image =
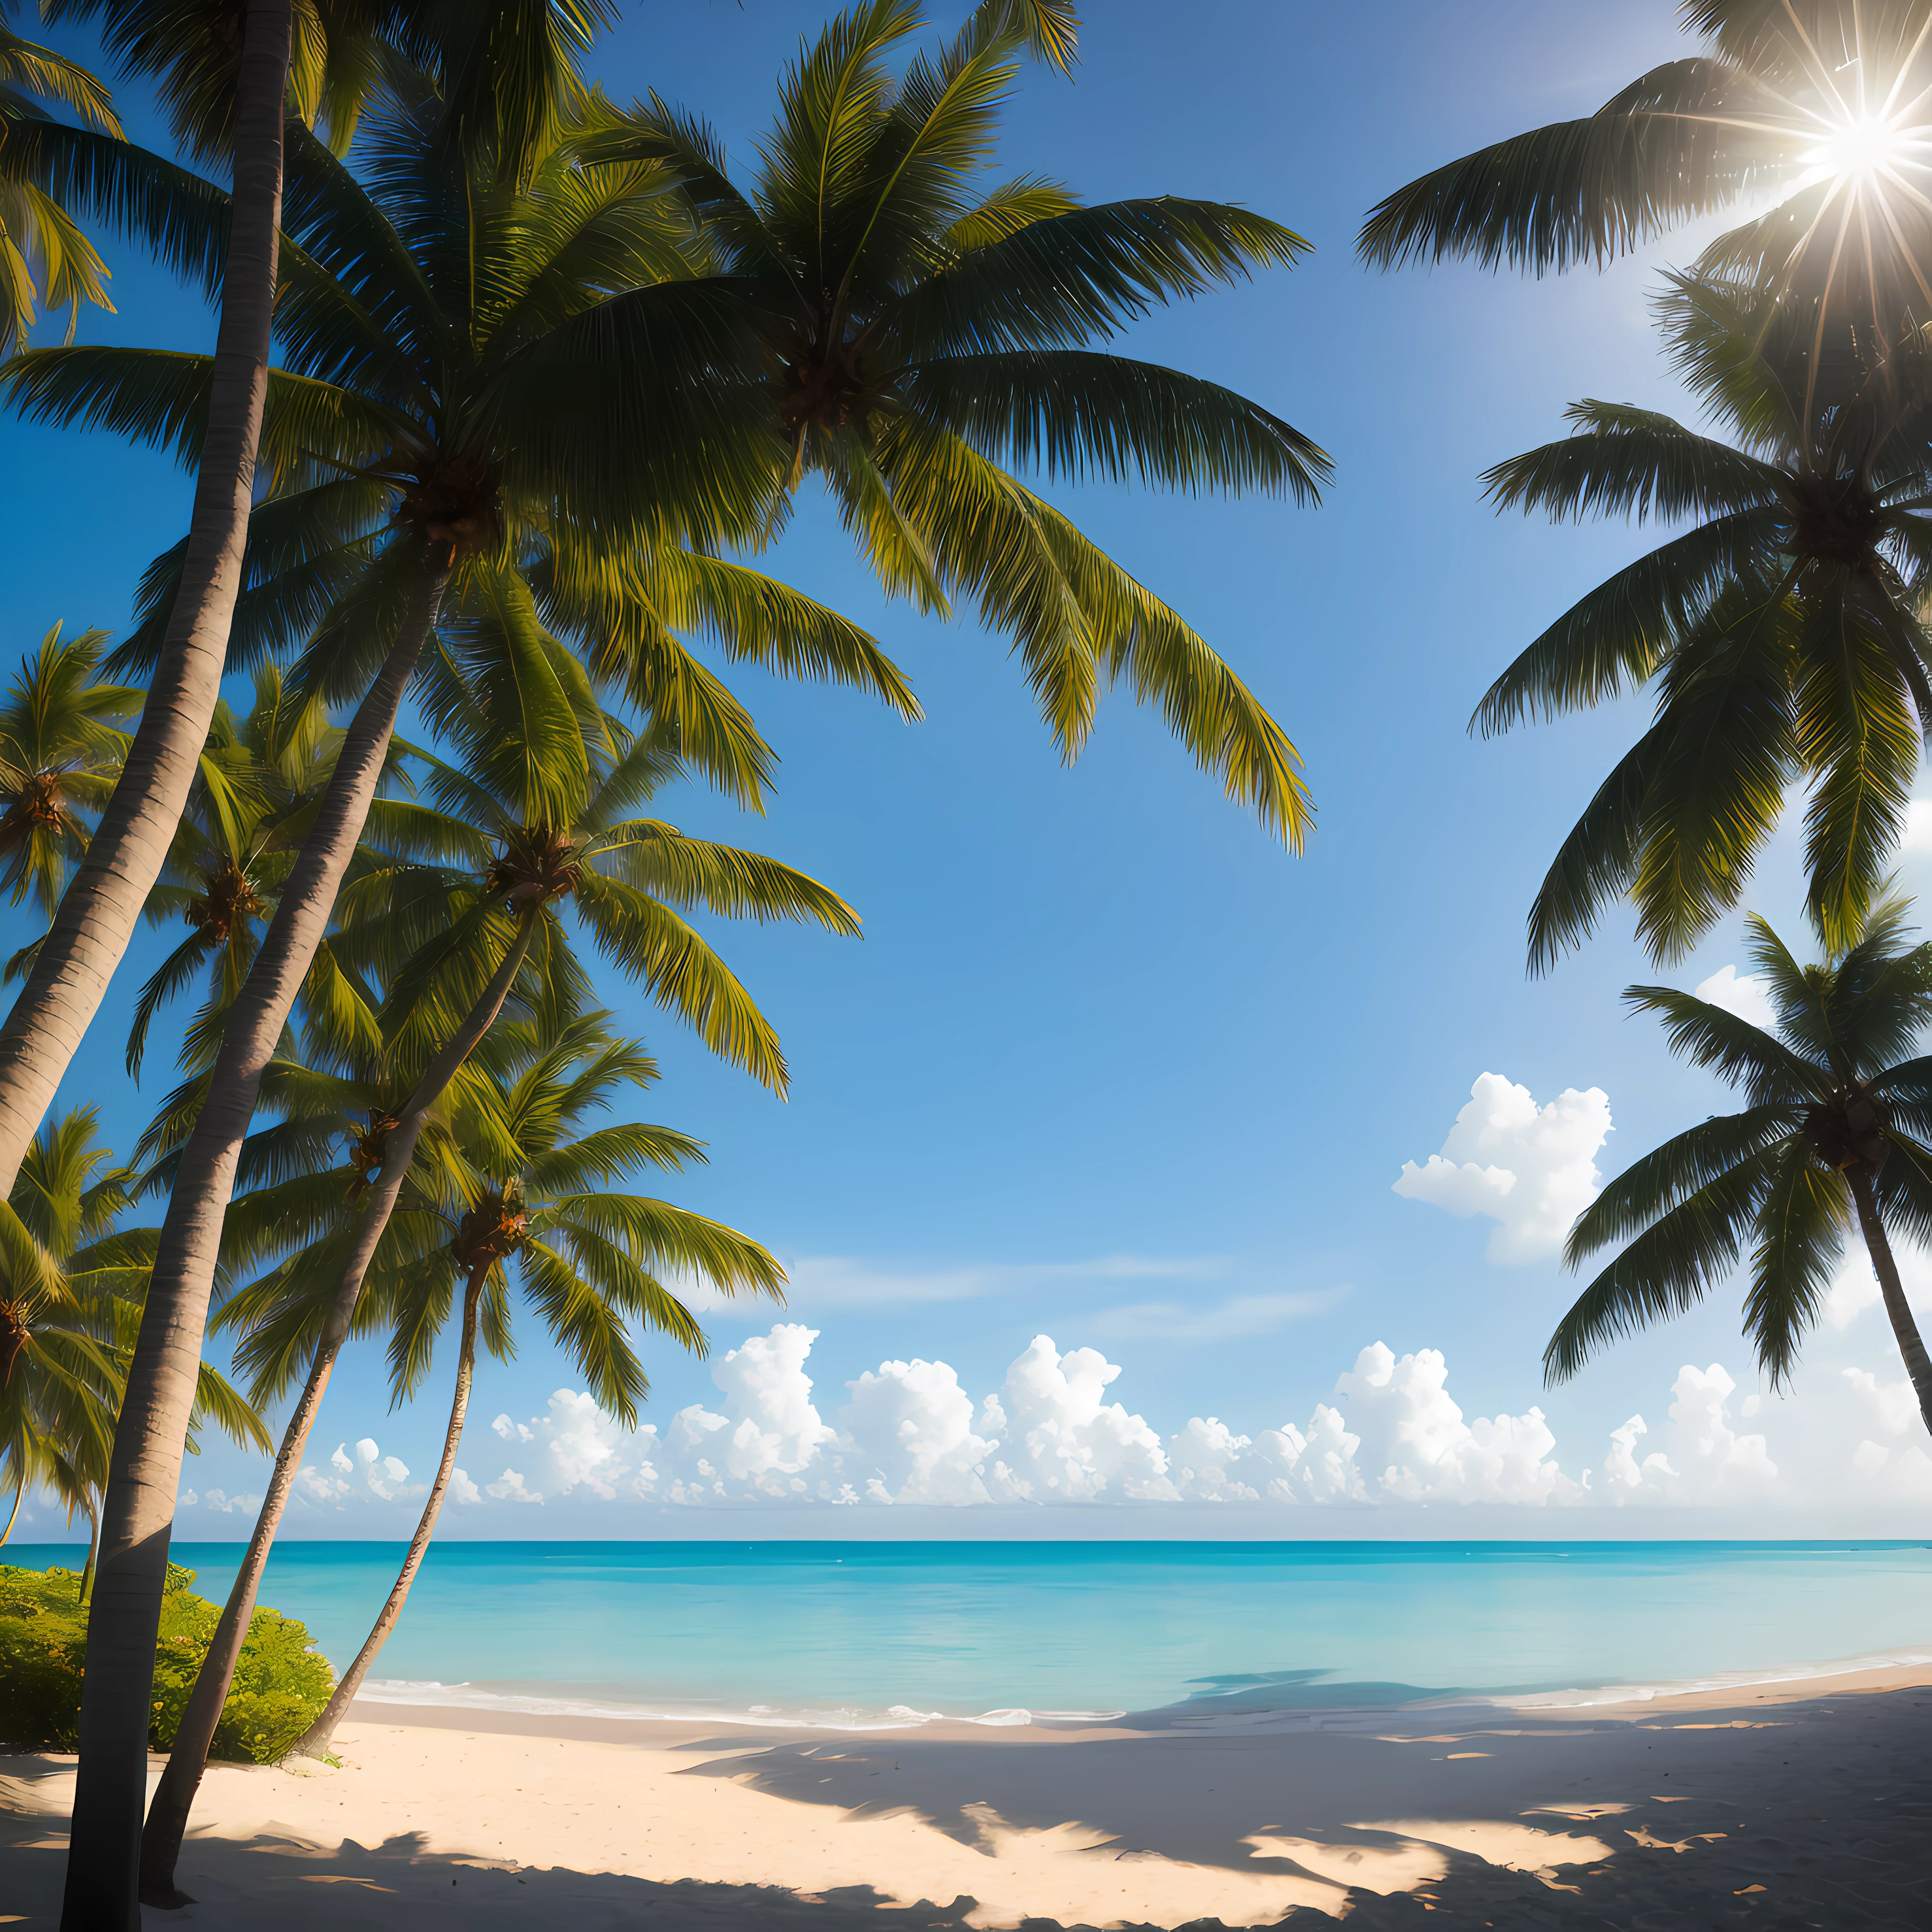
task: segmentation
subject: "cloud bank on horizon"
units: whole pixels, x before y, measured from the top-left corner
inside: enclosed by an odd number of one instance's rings
[[[1090,1347],[1063,1352],[1041,1334],[1012,1361],[1000,1386],[976,1402],[945,1362],[890,1360],[845,1383],[844,1402],[826,1414],[806,1366],[820,1330],[782,1322],[728,1352],[712,1366],[719,1406],[689,1404],[664,1424],[628,1431],[584,1392],[560,1388],[542,1415],[491,1424],[512,1459],[494,1482],[457,1474],[454,1498],[472,1507],[561,1502],[720,1508],[752,1506],[1282,1504],[1358,1508],[1476,1502],[1562,1508],[1822,1502],[1856,1493],[1867,1503],[1932,1501],[1932,1460],[1918,1442],[1917,1408],[1908,1381],[1846,1369],[1813,1394],[1802,1428],[1738,1386],[1720,1364],[1682,1368],[1665,1419],[1654,1428],[1640,1413],[1612,1432],[1597,1460],[1566,1471],[1540,1408],[1468,1420],[1448,1392],[1445,1356],[1428,1348],[1399,1357],[1379,1341],[1365,1347],[1308,1420],[1242,1435],[1214,1416],[1194,1416],[1169,1435],[1108,1395],[1122,1370]],[[312,1508],[418,1496],[401,1466],[364,1438],[355,1456],[303,1470],[298,1494]],[[1766,1432],[1772,1420],[1787,1426],[1788,1451]]]
[[[823,1408],[808,1363],[822,1330],[794,1320],[748,1337],[712,1364],[718,1404],[690,1403],[664,1424],[628,1430],[584,1391],[557,1389],[544,1414],[490,1424],[508,1458],[494,1480],[456,1469],[450,1499],[467,1510],[563,1502],[680,1508],[1286,1504],[1368,1509],[1471,1503],[1555,1508],[1932,1502],[1932,1470],[1912,1388],[1903,1373],[1844,1366],[1812,1381],[1802,1407],[1745,1393],[1721,1364],[1681,1367],[1662,1422],[1634,1414],[1567,1468],[1540,1407],[1469,1420],[1449,1393],[1446,1354],[1429,1347],[1399,1356],[1378,1340],[1364,1347],[1308,1418],[1242,1434],[1214,1414],[1192,1416],[1169,1432],[1109,1396],[1123,1370],[1089,1346],[1065,1351],[1040,1334],[1010,1364],[1000,1386],[976,1401],[945,1361],[889,1359],[844,1383],[843,1402]],[[1546,1106],[1501,1074],[1484,1072],[1437,1155],[1405,1163],[1394,1190],[1463,1217],[1490,1217],[1490,1259],[1509,1265],[1551,1257],[1601,1184],[1595,1160],[1612,1127],[1606,1094],[1568,1088]],[[427,1486],[367,1436],[300,1472],[296,1496],[307,1510],[413,1504]],[[1822,1326],[1841,1336],[1880,1300],[1863,1250],[1852,1248],[1822,1298]],[[1250,1296],[1227,1302],[1226,1336],[1256,1333],[1333,1303],[1333,1296]],[[1103,1280],[1217,1274],[1217,1262],[1157,1263],[1114,1257],[1056,1270]],[[1729,967],[1698,987],[1699,994],[1754,1019],[1769,1017],[1764,988]],[[818,1270],[848,1300],[872,1301],[880,1285],[916,1286],[842,1259]],[[1147,1302],[1089,1318],[1104,1334],[1156,1335],[1169,1304]],[[983,1293],[991,1275],[1036,1276],[1042,1270],[978,1269],[941,1275],[932,1299]],[[1932,1301],[1932,1258],[1900,1253],[1914,1304]],[[226,1514],[253,1509],[259,1498],[186,1491],[181,1504]]]

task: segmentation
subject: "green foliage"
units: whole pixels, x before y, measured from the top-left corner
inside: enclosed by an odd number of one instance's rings
[[[1688,1311],[1714,1288],[1745,1270],[1744,1329],[1774,1390],[1790,1378],[1851,1228],[1860,1227],[1882,1283],[1892,1269],[1889,1235],[1924,1238],[1932,1195],[1932,1062],[1916,1054],[1932,1022],[1932,944],[1906,944],[1904,901],[1886,899],[1865,916],[1856,944],[1814,964],[1801,964],[1761,919],[1748,921],[1748,958],[1774,1008],[1774,1028],[1767,1030],[1695,995],[1660,986],[1631,986],[1624,998],[1631,1010],[1660,1016],[1673,1054],[1738,1088],[1749,1104],[1743,1112],[1710,1117],[1634,1162],[1575,1221],[1564,1258],[1573,1270],[1606,1249],[1618,1250],[1560,1323],[1544,1355],[1549,1380],[1567,1380],[1606,1343]],[[1932,1423],[1932,1368],[1903,1297],[1887,1308],[1929,1423]]]
[[[81,1576],[74,1571],[0,1566],[0,1708],[4,1743],[16,1748],[69,1750],[76,1748],[86,1640],[87,1612],[80,1602]],[[271,1608],[256,1610],[212,1747],[214,1759],[259,1764],[277,1762],[322,1708],[333,1687],[333,1673],[302,1624]],[[192,1592],[196,1573],[171,1564],[168,1568],[158,1646],[149,1742],[158,1750],[169,1748],[220,1615],[218,1606]]]

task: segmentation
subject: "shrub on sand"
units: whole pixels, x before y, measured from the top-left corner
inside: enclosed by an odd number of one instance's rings
[[[75,1571],[0,1566],[0,1742],[18,1748],[70,1750],[76,1748],[86,1640],[87,1610],[80,1603],[80,1576]],[[264,1606],[254,1613],[210,1754],[218,1759],[260,1764],[278,1761],[325,1707],[334,1685],[333,1673],[302,1623]],[[164,1750],[171,1744],[189,1693],[219,1618],[218,1606],[194,1593],[194,1571],[170,1564],[160,1628],[150,1722],[150,1748]]]

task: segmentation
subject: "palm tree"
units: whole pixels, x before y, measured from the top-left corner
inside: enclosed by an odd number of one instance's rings
[[[1620,91],[1593,115],[1510,137],[1430,172],[1388,196],[1371,212],[1358,240],[1360,254],[1377,266],[1460,256],[1541,273],[1591,260],[1600,266],[1681,224],[1726,207],[1769,186],[1785,198],[1712,245],[1701,266],[1754,260],[1776,287],[1816,300],[1818,325],[1831,299],[1887,291],[1878,305],[1888,312],[1932,300],[1932,4],[1927,0],[1686,0],[1679,17],[1706,44],[1702,52],[1656,67]]]
[[[430,1365],[435,1336],[461,1300],[456,1386],[442,1455],[398,1581],[360,1652],[340,1676],[328,1705],[294,1748],[320,1757],[400,1615],[450,1482],[466,1411],[477,1339],[502,1358],[512,1352],[512,1301],[506,1264],[514,1258],[522,1292],[552,1340],[572,1358],[598,1403],[633,1427],[649,1382],[626,1330],[633,1320],[701,1355],[706,1348],[697,1321],[658,1278],[667,1268],[694,1276],[729,1295],[747,1292],[782,1300],[783,1271],[763,1247],[718,1223],[655,1199],[610,1190],[644,1164],[676,1169],[705,1156],[699,1144],[671,1130],[634,1124],[582,1130],[621,1084],[650,1084],[657,1070],[640,1048],[612,1039],[599,1015],[586,1015],[553,1033],[526,1024],[500,1027],[477,1051],[491,1090],[466,1153],[467,1172],[441,1208],[447,1244],[386,1284],[392,1389],[399,1400],[418,1385]]]
[[[1739,896],[1792,786],[1808,784],[1808,910],[1831,944],[1849,945],[1881,880],[1902,824],[1923,731],[1932,730],[1932,682],[1920,609],[1932,556],[1932,358],[1918,338],[1865,364],[1855,382],[1849,346],[1832,380],[1839,403],[1813,406],[1808,324],[1741,278],[1672,277],[1661,308],[1677,362],[1734,441],[1699,434],[1658,412],[1592,400],[1571,409],[1572,435],[1495,466],[1484,479],[1499,508],[1543,509],[1555,518],[1619,514],[1690,518],[1690,528],[1611,577],[1548,628],[1490,688],[1472,723],[1485,734],[1600,703],[1652,682],[1658,693],[1654,721],[1598,789],[1550,869],[1528,916],[1531,964],[1540,971],[1588,934],[1607,902],[1628,892],[1639,908],[1638,931],[1654,958],[1678,959]]]
[[[340,143],[355,126],[363,93],[412,62],[441,88],[448,121],[490,141],[505,175],[520,176],[532,145],[553,139],[560,101],[578,88],[572,58],[608,13],[602,0],[48,0],[49,17],[101,21],[106,45],[127,71],[154,76],[177,139],[196,157],[231,160],[232,195],[130,145],[44,124],[12,141],[11,171],[68,206],[88,205],[221,294],[221,318],[196,423],[196,496],[178,592],[171,605],[148,700],[122,783],[0,1035],[0,1181],[10,1176],[103,997],[162,863],[218,695],[254,486],[278,279],[286,105],[322,118]],[[291,69],[293,18],[301,13],[302,57]]]
[[[148,1028],[160,1010],[205,971],[208,993],[183,1042],[182,1064],[194,1070],[209,1068],[217,1055],[227,1012],[240,993],[308,826],[322,800],[344,734],[328,724],[326,708],[316,697],[300,702],[278,667],[262,664],[256,670],[254,703],[239,717],[218,703],[197,776],[160,879],[149,895],[145,914],[151,923],[184,922],[189,932],[145,982],[136,998],[128,1048],[128,1068],[138,1079]],[[407,850],[423,830],[410,800],[394,795],[410,785],[401,760],[416,748],[392,737],[387,766],[370,810],[358,866],[394,862],[387,842],[399,837]]]
[[[125,754],[128,738],[113,724],[139,712],[143,696],[138,688],[101,682],[95,680],[107,634],[92,629],[64,642],[57,623],[10,682],[0,713],[0,851],[6,862],[0,882],[14,905],[30,897],[44,915],[51,915],[71,867],[86,848],[88,823],[106,802]]]
[[[182,811],[217,695],[250,503],[270,345],[281,187],[284,100],[291,44],[291,0],[248,0],[243,32],[221,41],[193,11],[158,0],[64,0],[60,13],[108,20],[108,45],[130,69],[166,75],[176,131],[204,153],[229,152],[233,164],[232,219],[223,260],[221,312],[191,526],[190,558],[163,656],[122,775],[0,1034],[0,1184],[8,1184],[126,946]],[[84,1915],[83,1897],[93,1895],[88,1826],[78,1826],[82,1839],[70,1867],[69,1912]]]
[[[383,766],[395,713],[460,548],[466,562],[498,553],[490,466],[472,466],[473,449],[422,452],[418,474],[398,482],[402,500],[392,533],[364,572],[359,608],[341,616],[359,650],[317,658],[343,676],[363,676],[367,694],[347,729],[331,781],[244,988],[228,1017],[197,1142],[190,1144],[157,1261],[148,1324],[124,1406],[104,1532],[104,1564],[113,1584],[95,1607],[94,1627],[113,1635],[93,1644],[82,1723],[92,1765],[120,1766],[82,1777],[109,1780],[99,1803],[83,1792],[76,1842],[104,1864],[115,1861],[94,1833],[110,1830],[118,1844],[130,1842],[140,1798],[136,1775],[144,1757],[146,1685],[164,1581],[166,1533],[184,1436],[188,1367],[197,1358],[222,1210],[261,1075],[321,937]],[[520,168],[506,168],[506,142],[482,128],[471,147],[429,138],[460,118],[461,97],[446,94],[423,142],[455,154],[458,195],[502,229],[510,213],[536,206]],[[196,599],[195,538],[191,532],[172,605],[169,640]],[[366,198],[320,146],[297,129],[291,146],[314,158],[352,205]],[[190,358],[197,424],[214,422],[214,366]],[[443,346],[468,339],[460,330],[443,334],[439,320],[418,346],[439,364]],[[593,526],[592,506],[552,491],[549,507]],[[392,337],[371,325],[389,365],[376,371],[379,388],[394,372]],[[352,478],[375,502],[374,529],[388,500],[382,486]],[[118,1913],[136,1883],[130,1870],[126,1883],[101,1910]],[[159,868],[145,862],[122,870],[148,886]],[[372,418],[350,411],[346,424],[352,444]],[[166,687],[174,644],[164,641],[156,677]],[[196,747],[213,700],[195,706]],[[32,980],[15,1014],[38,1012]],[[379,409],[373,418],[385,434],[403,424]],[[322,230],[341,206],[309,211]],[[336,316],[360,312],[338,290]],[[567,274],[538,296],[567,293]],[[298,404],[315,399],[293,378]],[[358,260],[358,242],[349,241],[342,258]],[[170,794],[170,830],[181,800]],[[222,612],[224,646],[231,593]],[[452,297],[461,278],[444,276]],[[13,366],[16,380],[32,358]],[[381,668],[367,664],[372,644]]]
[[[1231,206],[1164,196],[1084,208],[1063,184],[1027,176],[986,190],[998,114],[1028,46],[1064,58],[1071,46],[1071,14],[994,2],[977,10],[953,42],[895,79],[886,61],[922,22],[912,0],[866,0],[830,24],[782,78],[779,113],[748,187],[735,184],[712,130],[653,97],[587,143],[592,159],[646,159],[674,175],[718,260],[707,286],[748,340],[746,384],[780,510],[809,470],[821,478],[882,584],[942,614],[956,596],[974,598],[988,628],[1010,635],[1064,757],[1076,757],[1090,730],[1101,687],[1124,679],[1139,700],[1156,702],[1200,765],[1298,850],[1312,818],[1294,748],[1244,685],[1183,621],[1002,465],[1040,465],[1050,476],[1095,475],[1200,492],[1262,490],[1312,503],[1331,469],[1328,456],[1288,423],[1222,386],[1095,349],[1154,306],[1296,261],[1309,245],[1286,228]]]
[[[535,974],[526,1005],[555,1012],[585,984],[559,912],[573,904],[604,952],[721,1051],[782,1093],[787,1076],[775,1035],[735,979],[664,900],[742,916],[812,918],[835,932],[856,933],[856,915],[818,882],[761,856],[689,838],[662,824],[627,819],[626,812],[682,767],[657,740],[634,737],[598,707],[569,652],[547,633],[527,634],[518,606],[484,609],[440,646],[424,682],[424,712],[440,736],[460,749],[462,769],[433,760],[428,789],[446,808],[440,832],[418,826],[418,838],[471,858],[473,870],[374,866],[338,902],[345,929],[331,947],[352,990],[387,966],[392,991],[382,1006],[382,1077],[367,1094],[368,1125],[351,1148],[350,1184],[318,1190],[304,1176],[267,1195],[256,1208],[281,1244],[303,1246],[261,1283],[224,1306],[225,1323],[271,1308],[248,1345],[261,1394],[284,1392],[305,1342],[310,1364],[245,1554],[188,1702],[143,1833],[142,1895],[152,1902],[178,1896],[173,1876],[183,1833],[248,1626],[262,1570],[339,1350],[356,1326],[365,1280],[382,1257],[392,1218],[408,1192],[418,1198],[398,1229],[404,1254],[423,1231],[428,1180],[412,1166],[420,1136],[522,978]],[[366,1022],[340,1031],[316,1017],[338,1054],[366,1036]]]
[[[1777,1012],[1772,1033],[1693,996],[1661,986],[1632,986],[1624,996],[1630,1009],[1661,1016],[1674,1054],[1720,1073],[1747,1101],[1744,1112],[1709,1118],[1633,1164],[1577,1219],[1564,1257],[1573,1269],[1600,1250],[1624,1244],[1561,1322],[1544,1356],[1550,1380],[1568,1379],[1604,1342],[1692,1307],[1749,1256],[1744,1327],[1774,1388],[1790,1377],[1852,1222],[1864,1239],[1922,1414],[1932,1429],[1932,1366],[1900,1282],[1889,1234],[1932,1239],[1932,1058],[1910,1057],[1932,1019],[1932,944],[1904,943],[1904,902],[1889,899],[1875,906],[1855,944],[1828,950],[1822,963],[1802,966],[1762,920],[1749,920],[1750,961]]]
[[[88,1596],[112,1434],[154,1248],[155,1230],[115,1228],[134,1200],[135,1174],[98,1143],[96,1111],[82,1107],[47,1121],[30,1146],[0,1220],[0,1484],[11,1476],[15,1513],[26,1484],[40,1482],[90,1522],[90,1555],[83,1573],[82,1600]],[[211,1418],[244,1447],[266,1450],[268,1440],[257,1412],[215,1370],[201,1365],[190,1429]]]
[[[24,349],[38,309],[68,310],[68,338],[71,340],[82,301],[112,311],[104,286],[109,276],[105,265],[68,211],[22,168],[9,166],[8,135],[19,124],[47,119],[43,99],[65,105],[109,137],[118,139],[122,131],[110,108],[107,89],[83,67],[14,34],[4,17],[16,11],[14,0],[0,0],[0,356]]]

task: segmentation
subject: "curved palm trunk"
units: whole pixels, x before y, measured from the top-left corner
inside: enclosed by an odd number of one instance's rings
[[[62,1932],[133,1932],[138,1926],[137,1875],[145,1797],[149,1698],[169,1542],[187,1427],[193,1406],[223,1220],[262,1075],[331,917],[337,891],[359,837],[392,737],[400,701],[434,622],[447,572],[447,564],[425,574],[380,674],[349,727],[320,809],[290,874],[250,976],[227,1018],[207,1099],[181,1162],[164,1226],[117,1426],[102,1515],[100,1552],[80,1720],[80,1756]]]
[[[292,36],[292,0],[248,0],[236,91],[230,231],[208,410],[184,568],[159,662],[121,778],[0,1034],[0,1198],[4,1196],[119,963],[177,827],[219,692],[242,565],[270,356],[283,180],[284,98]]]
[[[471,1388],[478,1308],[483,1286],[494,1262],[485,1262],[472,1270],[466,1286],[456,1388],[441,1462],[398,1580],[368,1637],[349,1668],[343,1673],[324,1712],[294,1746],[292,1752],[319,1758],[326,1754],[334,1733],[398,1619],[428,1545],[454,1466]]]
[[[1886,1310],[1928,1430],[1932,1430],[1932,1363],[1904,1292],[1892,1249],[1880,1215],[1870,1176],[1860,1166],[1847,1172],[1863,1233],[1880,1288]]]
[[[383,1166],[358,1224],[357,1234],[322,1332],[301,1400],[290,1420],[250,1544],[184,1712],[167,1764],[151,1803],[142,1839],[140,1896],[143,1904],[172,1907],[192,1902],[174,1884],[174,1874],[188,1818],[252,1616],[262,1570],[302,1460],[315,1416],[354,1313],[368,1267],[397,1202],[428,1113],[498,1016],[527,956],[542,917],[534,908],[521,920],[517,935],[489,986],[422,1077],[386,1142]]]
[[[79,1606],[84,1607],[90,1604],[99,1549],[100,1519],[98,1505],[88,1510],[90,1527],[90,1540],[88,1554],[83,1567],[78,1598]]]
[[[16,1482],[14,1496],[4,1531],[0,1532],[0,1546],[4,1546],[9,1540],[17,1520],[24,1490],[25,1476],[23,1472]]]

